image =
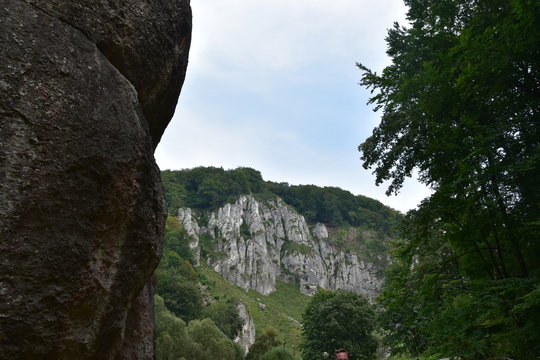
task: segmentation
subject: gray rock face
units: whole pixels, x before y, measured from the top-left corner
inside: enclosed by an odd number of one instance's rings
[[[311,295],[319,288],[352,290],[373,299],[377,295],[382,283],[382,270],[379,265],[360,259],[357,254],[338,251],[332,244],[328,229],[321,223],[310,228],[303,217],[288,207],[278,198],[271,201],[262,202],[249,195],[242,196],[233,204],[228,204],[211,214],[208,223],[204,226],[190,224],[190,229],[199,228],[199,232],[205,232],[216,241],[216,253],[207,259],[209,265],[231,282],[245,289],[253,289],[263,294],[268,294],[275,290],[276,280],[299,283],[301,291]],[[359,235],[352,230],[349,236],[353,237]]]
[[[244,323],[240,332],[240,333],[234,341],[239,344],[243,348],[246,354],[251,346],[255,342],[256,334],[255,324],[248,311],[244,304],[240,303],[237,307],[238,312],[239,316],[243,321]]]
[[[146,114],[163,102],[165,109],[174,109],[186,62],[180,53],[189,47],[189,37],[182,43],[181,28],[189,29],[188,3],[183,1],[97,1],[73,2],[49,1],[3,1],[0,10],[0,120],[0,351],[0,359],[153,359],[154,352],[151,287],[145,287],[160,257],[162,233],[166,214],[158,168],[153,157],[153,149],[170,118],[167,110],[147,119]],[[154,30],[151,17],[165,13],[165,19]]]
[[[182,208],[178,210],[178,218],[180,222],[190,237],[190,241],[189,246],[193,253],[195,264],[197,267],[200,263],[200,254],[199,237],[198,235],[200,231],[199,227],[196,221],[194,220],[192,211],[189,208],[183,209]]]
[[[185,76],[191,39],[191,12],[188,0],[102,0],[80,1],[50,0],[24,0],[25,2],[75,29],[93,43],[114,67],[136,88],[139,102],[149,128],[154,148],[158,143],[174,112]]]

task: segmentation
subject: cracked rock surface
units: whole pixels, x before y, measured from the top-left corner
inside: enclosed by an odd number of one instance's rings
[[[253,289],[266,296],[275,290],[277,280],[299,284],[302,292],[311,296],[319,287],[333,290],[342,289],[357,292],[372,300],[378,295],[383,281],[383,269],[388,259],[375,263],[359,256],[355,253],[341,250],[332,245],[333,241],[326,226],[320,223],[309,226],[304,217],[288,206],[280,199],[261,201],[250,195],[242,195],[233,203],[229,203],[208,215],[208,223],[198,224],[190,209],[179,209],[179,219],[192,239],[190,246],[200,249],[199,236],[204,233],[213,238],[214,252],[205,259],[212,268],[230,282],[246,290]],[[361,236],[356,229],[348,229],[349,236],[356,241]]]
[[[154,353],[151,275],[161,255],[161,240],[166,212],[159,173],[152,153],[172,115],[184,78],[190,41],[191,21],[189,1],[119,1],[1,0],[0,12],[0,200],[0,359],[154,359]]]

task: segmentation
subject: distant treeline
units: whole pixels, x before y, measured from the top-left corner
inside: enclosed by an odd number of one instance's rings
[[[260,172],[250,168],[239,168],[232,170],[226,170],[214,167],[198,167],[193,169],[175,170],[165,170],[161,172],[163,182],[165,190],[165,197],[171,214],[175,214],[178,208],[187,207],[197,210],[214,210],[229,202],[234,202],[238,196],[245,194],[252,194],[261,200],[272,199],[278,196],[306,218],[309,223],[319,222],[331,226],[360,226],[378,230],[388,233],[392,232],[402,219],[402,215],[397,211],[392,209],[373,199],[360,195],[356,195],[336,187],[320,187],[313,185],[291,185],[287,183],[279,183],[263,180]]]

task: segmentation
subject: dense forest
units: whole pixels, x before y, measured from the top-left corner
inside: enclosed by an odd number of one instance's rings
[[[378,201],[361,195],[355,195],[345,190],[335,187],[320,187],[313,185],[292,185],[268,181],[264,181],[259,171],[249,168],[239,168],[232,170],[226,170],[214,167],[200,167],[192,169],[176,170],[166,170],[161,172],[165,191],[165,196],[169,209],[169,214],[175,214],[178,208],[188,207],[197,210],[214,210],[229,202],[234,202],[239,195],[252,194],[262,199],[272,198],[278,196],[306,218],[307,223],[319,222],[332,226],[361,226],[382,231],[387,233],[393,231],[402,218],[400,213],[387,207]]]
[[[392,181],[387,193],[399,191],[404,179],[417,169],[421,180],[435,191],[415,210],[408,213],[398,242],[395,247],[396,262],[387,275],[387,283],[380,300],[384,311],[381,318],[387,341],[393,353],[481,359],[539,359],[540,355],[540,194],[538,187],[540,176],[540,2],[524,0],[452,1],[408,0],[408,28],[396,24],[387,36],[388,52],[393,62],[378,75],[359,63],[363,73],[361,84],[373,90],[371,101],[382,113],[381,123],[360,147],[364,168],[374,168],[378,183]]]

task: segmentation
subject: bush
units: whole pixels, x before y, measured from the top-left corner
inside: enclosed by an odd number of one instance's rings
[[[332,355],[336,349],[343,348],[347,350],[351,360],[374,359],[377,343],[372,333],[375,326],[375,313],[371,306],[363,296],[350,292],[341,290],[335,291],[320,289],[315,294],[310,301],[302,318],[304,338],[302,345],[302,352],[305,359],[318,359],[324,351]]]
[[[246,360],[260,360],[263,355],[270,350],[275,347],[282,345],[282,343],[278,337],[278,331],[273,328],[267,328],[261,335],[257,336],[254,344],[250,348]]]
[[[294,360],[294,356],[283,346],[279,346],[271,349],[264,354],[264,355],[260,357],[260,360]]]
[[[234,301],[217,301],[213,303],[203,311],[203,316],[211,319],[216,325],[229,339],[234,340],[241,330],[243,325],[243,321],[240,317]]]
[[[241,360],[243,357],[241,350],[229,339],[224,335],[210,319],[198,320],[191,321],[187,327],[184,321],[178,318],[167,309],[162,298],[158,296],[155,297],[156,331],[157,360],[179,360],[186,359],[209,360]]]
[[[157,291],[159,295],[163,297],[166,307],[176,315],[187,322],[199,318],[201,314],[203,306],[202,296],[198,287],[196,284],[176,275],[171,275],[163,274],[162,276],[158,281]]]

